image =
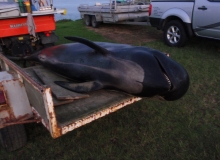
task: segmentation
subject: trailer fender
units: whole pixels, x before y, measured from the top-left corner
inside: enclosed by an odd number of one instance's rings
[[[97,22],[101,22],[102,21],[102,17],[101,14],[95,14],[96,20]]]
[[[92,16],[90,17],[95,16],[97,22],[102,22],[103,21],[102,18],[101,14],[89,13],[85,14],[81,14],[82,19],[84,19],[86,15],[90,16]]]

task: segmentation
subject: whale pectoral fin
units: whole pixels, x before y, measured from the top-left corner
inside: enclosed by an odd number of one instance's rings
[[[100,83],[96,81],[93,81],[81,83],[76,83],[61,81],[54,81],[54,83],[64,88],[75,92],[84,93],[92,91],[98,90],[103,88],[103,85]]]

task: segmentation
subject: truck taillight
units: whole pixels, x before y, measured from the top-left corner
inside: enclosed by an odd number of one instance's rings
[[[152,13],[152,4],[150,4],[149,9],[149,17]]]
[[[44,36],[49,37],[51,33],[51,31],[48,31],[43,33],[46,35]]]
[[[6,104],[6,102],[5,95],[3,91],[0,91],[0,105],[5,104]]]

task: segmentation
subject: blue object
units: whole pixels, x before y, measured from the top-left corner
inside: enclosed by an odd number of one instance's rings
[[[36,7],[32,4],[31,7],[32,11],[37,11]]]

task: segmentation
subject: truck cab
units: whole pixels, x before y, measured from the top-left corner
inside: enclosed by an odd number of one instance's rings
[[[156,1],[158,0],[152,0],[151,2],[149,14],[150,16],[150,22],[153,27],[157,27],[158,29],[163,30],[164,34],[163,35],[165,44],[169,46],[178,47],[184,46],[189,38],[194,35],[201,37],[216,39],[220,39],[220,23],[217,15],[220,14],[219,6],[220,8],[220,0],[191,0],[183,1],[175,0],[171,2],[166,0]]]

